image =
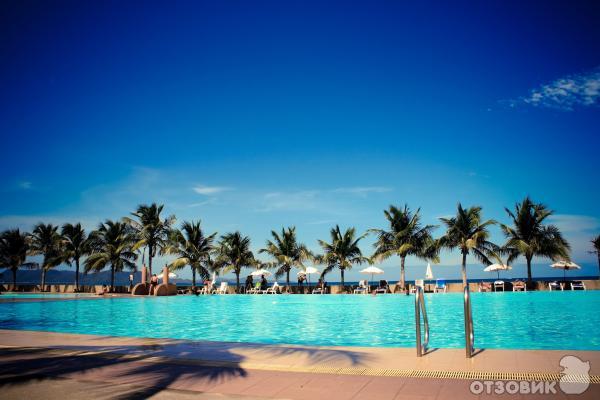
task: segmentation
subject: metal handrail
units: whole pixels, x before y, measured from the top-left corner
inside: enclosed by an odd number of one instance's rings
[[[470,294],[468,286],[464,288],[464,312],[465,334],[465,341],[466,357],[471,358],[474,353],[474,331],[473,324],[471,303]]]
[[[422,287],[418,286],[417,285],[415,295],[415,316],[416,338],[417,357],[420,357],[426,354],[429,342],[429,328],[427,314],[424,301],[423,291]],[[425,330],[423,343],[422,344],[421,329],[421,313],[423,317],[423,321],[424,329]]]

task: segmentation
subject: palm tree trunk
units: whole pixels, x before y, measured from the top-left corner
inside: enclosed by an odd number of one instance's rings
[[[152,246],[148,246],[149,254],[149,265],[148,263],[149,268],[149,272],[148,276],[151,277],[152,275]]]
[[[401,257],[401,267],[400,282],[400,286],[402,291],[405,291],[406,287],[405,289],[405,257]]]
[[[467,254],[465,253],[463,253],[462,262],[462,269],[461,269],[463,284],[463,288],[467,287],[468,283],[467,284],[466,267],[466,262]]]
[[[45,271],[46,273],[45,267],[42,267],[41,280],[41,291],[44,292],[45,290]]]
[[[287,270],[286,277],[286,291],[289,292],[290,290],[290,269],[292,268],[288,268]]]
[[[342,268],[340,269],[341,275],[341,282],[342,292],[345,293],[345,289],[344,274],[344,268]]]
[[[240,272],[236,272],[236,293],[240,293],[239,289],[240,283]]]
[[[110,291],[111,293],[115,291],[115,267],[111,265],[110,270]]]
[[[111,265],[111,286],[110,291],[111,293],[114,292],[114,286],[115,274],[115,270],[114,266]]]
[[[531,257],[526,257],[527,265],[527,282],[530,286],[532,282],[532,280],[531,263],[532,259]]]
[[[12,290],[15,291],[16,291],[17,273],[17,268],[12,268],[13,282],[13,286]]]
[[[192,266],[192,288],[194,288],[195,290],[196,284],[196,275],[195,270]]]
[[[79,290],[79,273],[80,267],[79,258],[76,258],[75,261],[76,265],[75,284],[75,291],[78,292]]]

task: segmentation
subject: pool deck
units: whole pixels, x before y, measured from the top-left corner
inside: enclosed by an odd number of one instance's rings
[[[98,397],[115,398],[149,398],[183,398],[192,393],[201,393],[209,400],[216,394],[229,398],[338,399],[432,399],[477,398],[468,391],[472,380],[556,380],[561,370],[559,360],[565,355],[573,355],[590,362],[593,383],[580,398],[600,398],[600,351],[578,351],[482,350],[468,360],[463,349],[434,349],[422,358],[416,357],[414,348],[320,347],[288,345],[271,345],[102,336],[26,331],[0,330],[0,397],[11,392],[15,398],[39,389],[39,385],[59,385],[58,379],[66,380],[64,384],[96,388]],[[566,398],[560,391],[551,398]]]

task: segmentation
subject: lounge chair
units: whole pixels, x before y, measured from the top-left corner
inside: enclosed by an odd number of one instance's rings
[[[573,281],[571,283],[570,282],[571,290],[586,290],[586,288],[584,282],[580,281]]]
[[[216,293],[219,294],[227,294],[228,292],[228,282],[221,282],[220,286],[217,290]]]
[[[411,293],[416,293],[416,287],[421,287],[424,293],[425,285],[424,280],[422,279],[417,279],[414,284],[411,288]]]
[[[312,294],[325,294],[325,290],[324,285],[318,285],[313,289]]]
[[[548,286],[550,291],[554,291],[558,290],[563,291],[563,285],[556,281],[552,281],[554,282],[548,282]]]
[[[501,280],[495,280],[493,284],[494,291],[499,291],[499,289],[502,289],[502,291],[505,291],[505,282]]]
[[[514,281],[512,287],[513,292],[520,291],[527,291],[527,287],[525,283],[526,282],[518,281]]]
[[[274,282],[273,286],[270,287],[263,291],[262,292],[262,293],[267,294],[279,294],[280,292],[280,287],[278,283],[276,282]]]
[[[388,280],[380,280],[379,282],[379,286],[376,288],[375,293],[385,294],[389,292],[389,285],[387,281]]]
[[[492,284],[488,282],[480,282],[478,290],[480,292],[491,292],[492,290]]]
[[[260,294],[262,293],[261,286],[261,282],[256,282],[254,285],[254,287],[246,292],[248,294]]]
[[[360,280],[359,283],[358,287],[353,290],[353,293],[356,294],[364,294],[368,292],[367,284],[366,280]]]
[[[447,292],[447,288],[446,281],[442,279],[437,279],[436,282],[434,289],[434,293],[437,293],[441,291],[445,293]]]

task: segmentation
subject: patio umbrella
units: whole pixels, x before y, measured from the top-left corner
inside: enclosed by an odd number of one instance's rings
[[[566,261],[559,261],[551,265],[551,267],[557,269],[563,269],[564,280],[566,281],[566,271],[569,270],[576,269],[580,269],[582,268],[578,265],[572,262]]]
[[[297,276],[303,275],[307,276],[308,280],[308,286],[310,290],[310,275],[315,273],[319,273],[319,271],[314,267],[307,267],[305,270],[301,271],[298,272]]]
[[[174,279],[178,277],[178,275],[172,272],[169,272],[168,275],[169,279]],[[157,276],[158,279],[162,279],[163,277],[163,273],[162,273],[158,275]]]
[[[369,274],[371,274],[371,280],[373,280],[373,275],[378,274],[382,274],[385,272],[382,270],[374,266],[370,266],[360,271],[360,273]],[[369,281],[369,285],[370,287],[370,283]]]
[[[263,276],[261,275],[270,276],[272,273],[270,271],[263,269],[259,269],[254,271],[250,274],[253,276]]]
[[[430,263],[428,263],[427,266],[425,277],[428,280],[432,280],[434,278]]]
[[[496,264],[492,264],[484,268],[484,272],[497,272],[498,280],[499,278],[499,271],[504,270],[511,270],[512,268],[511,266],[503,264],[499,264],[497,262]]]

